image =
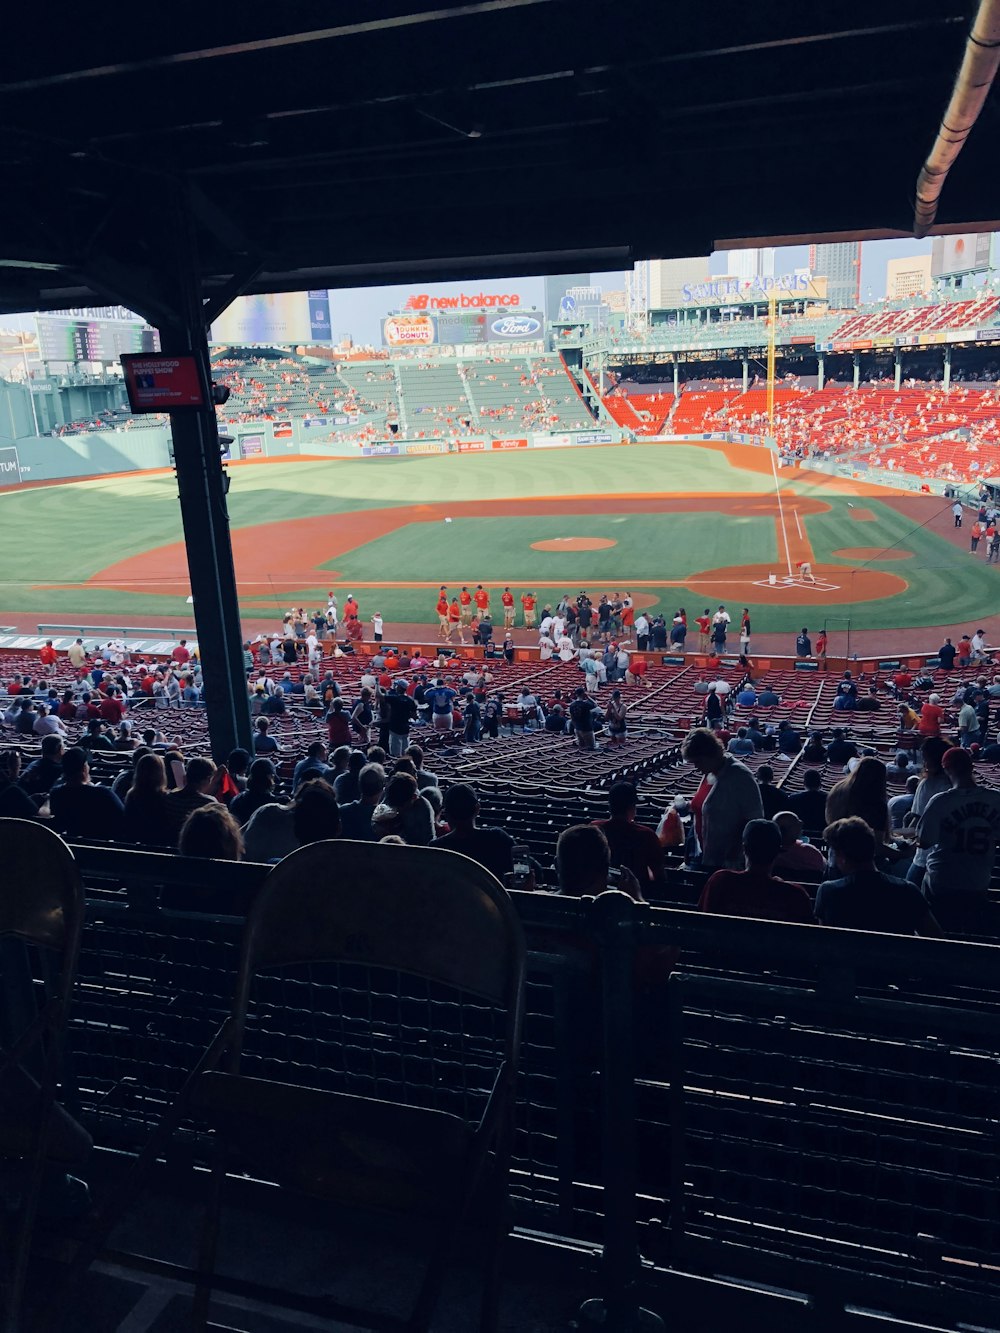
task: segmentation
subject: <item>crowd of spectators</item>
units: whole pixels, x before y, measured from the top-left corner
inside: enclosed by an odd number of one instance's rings
[[[222,765],[190,751],[163,726],[197,703],[183,694],[200,689],[198,663],[181,643],[172,663],[116,662],[112,643],[80,661],[71,687],[49,683],[57,664],[46,643],[39,674],[7,680],[0,738],[0,814],[47,820],[69,840],[94,839],[197,856],[275,861],[308,842],[345,837],[442,846],[464,851],[513,884],[517,843],[507,830],[481,825],[475,782],[440,777],[427,766],[428,745],[466,746],[497,736],[508,711],[516,710],[523,735],[563,733],[586,751],[602,737],[613,752],[627,737],[622,693],[609,678],[599,707],[588,684],[536,693],[526,681],[511,699],[497,688],[488,662],[466,661],[462,674],[412,668],[414,658],[388,649],[358,663],[355,676],[325,671],[312,686],[329,735],[288,753],[269,731],[270,718],[306,707],[307,672],[281,683],[259,675],[250,687],[265,696],[256,720],[254,752],[234,751]],[[987,653],[979,633],[950,654],[945,641],[937,678],[901,670],[866,681],[845,672],[837,686],[833,728],[805,728],[772,713],[781,700],[760,681],[706,682],[703,714],[683,742],[683,758],[697,783],[688,796],[663,801],[658,819],[647,827],[638,820],[639,795],[631,782],[611,782],[606,818],[594,825],[608,847],[609,885],[655,901],[671,899],[670,873],[683,867],[699,876],[703,911],[921,933],[978,929],[987,900],[1000,821],[1000,792],[976,781],[979,766],[1000,760],[994,708],[1000,697],[1000,677],[967,674]],[[852,721],[881,712],[899,743],[892,756],[881,755],[852,737]],[[539,887],[558,885],[558,873],[534,858],[529,879]],[[798,790],[775,781],[775,767],[796,764],[805,772]],[[559,867],[561,840],[583,838],[575,826],[554,840],[553,864]],[[22,768],[19,737],[35,754]],[[821,773],[841,774],[825,791]],[[99,780],[110,758],[114,780]],[[940,683],[954,669],[953,691]]]

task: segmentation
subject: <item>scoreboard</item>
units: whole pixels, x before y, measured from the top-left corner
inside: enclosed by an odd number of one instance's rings
[[[84,362],[114,363],[118,361],[122,353],[159,351],[159,337],[156,330],[137,321],[79,318],[59,316],[40,315],[36,319],[38,335],[39,354],[43,362],[73,364]]]

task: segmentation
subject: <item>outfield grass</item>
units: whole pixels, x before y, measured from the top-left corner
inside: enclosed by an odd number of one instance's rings
[[[383,582],[511,583],[518,592],[529,585],[544,601],[585,586],[593,592],[653,581],[664,586],[631,588],[668,613],[681,604],[691,612],[707,599],[682,583],[700,570],[777,562],[775,526],[769,518],[685,513],[642,515],[616,513],[615,496],[663,492],[767,494],[774,488],[768,474],[734,469],[719,451],[691,446],[638,445],[630,448],[371,460],[293,462],[233,468],[229,504],[234,528],[283,523],[294,546],[296,519],[329,515],[333,535],[338,512],[465,500],[585,495],[602,497],[599,514],[460,518],[447,525],[404,521],[395,531],[317,565],[338,572],[337,586],[358,596],[366,615],[379,608],[389,621],[432,621],[434,593],[426,588],[372,586]],[[29,612],[40,620],[132,616],[153,624],[158,616],[191,614],[184,597],[82,586],[90,576],[130,556],[182,540],[174,476],[139,475],[0,493],[0,612]],[[875,522],[856,522],[845,499],[825,488],[815,491],[832,509],[803,519],[818,563],[844,564],[845,613],[857,628],[935,626],[983,616],[995,600],[1000,572],[871,498],[851,502],[875,513]],[[892,598],[850,606],[850,565],[834,554],[845,547],[897,547],[914,552],[914,558],[880,560],[875,567],[908,579],[909,591]],[[316,606],[332,580],[320,571],[311,587],[278,587],[275,599],[245,598],[243,613],[257,618],[293,601]],[[799,603],[759,608],[755,629],[784,631],[834,612]],[[591,552],[537,552],[531,542],[550,537],[600,537],[617,544]],[[809,484],[790,474],[781,477],[785,488],[809,493]],[[743,591],[720,592],[719,600],[743,603]],[[186,573],[165,559],[164,577]]]

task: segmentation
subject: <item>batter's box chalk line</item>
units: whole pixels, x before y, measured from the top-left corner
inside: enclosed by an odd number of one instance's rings
[[[769,579],[762,579],[754,580],[753,586],[781,589],[807,589],[815,591],[839,591],[841,586],[826,581],[821,578],[808,579],[797,576],[779,575],[773,582]]]

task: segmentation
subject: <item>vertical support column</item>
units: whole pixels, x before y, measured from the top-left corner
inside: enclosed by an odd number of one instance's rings
[[[675,399],[678,397],[680,391],[679,382],[679,362],[675,352],[673,366],[673,391]]]
[[[818,363],[817,386],[818,390],[823,390],[825,382],[825,357],[821,352],[818,356]]]
[[[204,409],[170,413],[175,466],[202,672],[211,747],[214,758],[221,762],[235,746],[252,751],[252,731],[242,651],[243,643],[225,489],[215,409],[209,401]],[[190,352],[198,361],[206,386],[211,382],[209,348],[200,287],[195,231],[189,199],[182,192],[170,199],[173,214],[175,319],[160,331],[162,350],[172,353]]]
[[[170,413],[175,465],[202,672],[211,747],[216,761],[224,760],[232,749],[240,746],[252,753],[252,732],[242,648],[243,643],[219,441],[214,409]],[[194,354],[204,368],[206,382],[210,381],[208,344],[204,328],[160,329],[163,351]]]
[[[894,356],[894,387],[897,392],[901,386],[902,360],[901,351],[897,349]]]
[[[860,383],[860,354],[857,352],[853,352],[853,386],[856,391],[859,387]]]
[[[946,345],[944,349],[943,364],[943,386],[946,393],[950,390],[951,367],[952,359],[952,349],[950,345]]]
[[[744,394],[748,392],[749,384],[749,360],[745,355],[742,359],[742,390]]]

